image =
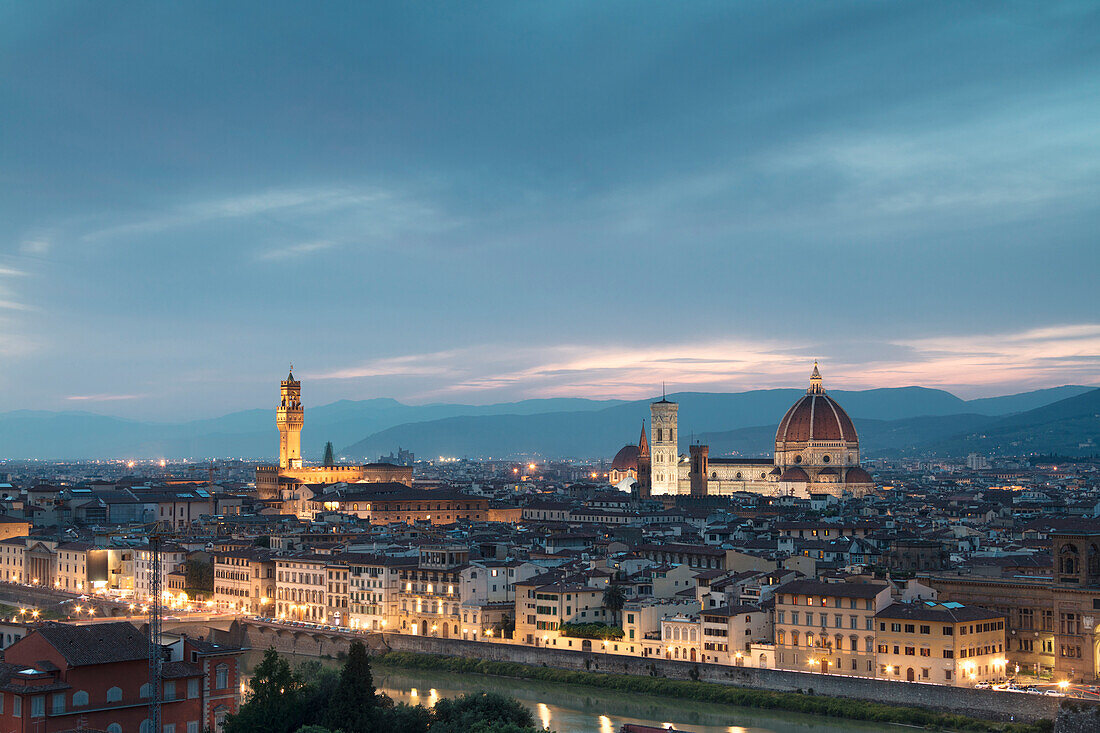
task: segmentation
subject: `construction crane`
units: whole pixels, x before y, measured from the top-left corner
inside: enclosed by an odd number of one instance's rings
[[[161,645],[163,576],[161,561],[162,542],[167,533],[161,522],[153,522],[148,534],[149,552],[152,565],[150,580],[151,601],[148,607],[148,624],[149,644],[148,653],[150,694],[149,709],[149,717],[152,732],[162,731],[161,720],[163,666],[163,649]]]
[[[156,521],[108,533],[106,537],[111,539],[130,538],[137,534],[145,534],[148,543],[151,566],[150,579],[150,601],[148,605],[148,658],[150,695],[148,709],[148,716],[152,731],[157,732],[162,731],[161,720],[163,669],[163,650],[160,639],[161,635],[163,615],[163,571],[161,559],[163,542],[171,534],[163,522]]]

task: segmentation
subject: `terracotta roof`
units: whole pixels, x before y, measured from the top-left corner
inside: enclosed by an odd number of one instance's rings
[[[613,460],[611,467],[612,470],[622,470],[637,469],[639,453],[639,447],[636,445],[626,445],[618,451]]]
[[[789,468],[781,474],[778,481],[785,482],[809,482],[809,475],[801,468],[796,466]]]
[[[780,423],[776,436],[776,442],[843,441],[856,442],[858,438],[853,423],[845,411],[820,387],[820,376],[815,367],[810,390],[790,408]]]
[[[848,470],[845,479],[846,483],[868,484],[873,483],[873,479],[867,471],[858,466]]]
[[[796,580],[776,588],[775,593],[815,596],[859,598],[874,598],[889,587],[884,584],[856,583],[830,583],[814,580]]]
[[[98,623],[81,626],[50,622],[38,627],[32,634],[36,633],[59,652],[71,666],[76,666],[141,660],[148,659],[148,638],[127,622]],[[35,660],[20,660],[20,642],[15,642],[5,653],[6,661],[15,663],[30,662]]]

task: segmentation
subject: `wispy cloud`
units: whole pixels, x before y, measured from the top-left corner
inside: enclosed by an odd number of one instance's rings
[[[939,387],[970,396],[1078,382],[1092,384],[1100,382],[1100,324],[1075,324],[1012,333],[930,338],[859,345],[859,353],[876,352],[881,355],[873,360],[852,358],[848,345],[792,344],[775,340],[730,340],[688,343],[659,347],[563,345],[535,348],[488,345],[375,360],[355,366],[307,375],[310,379],[402,379],[425,384],[425,390],[409,396],[422,399],[456,396],[530,397],[577,396],[600,398],[641,398],[655,395],[664,381],[675,391],[719,391],[802,386],[816,357],[822,360],[829,385],[851,389],[917,385]]]
[[[20,250],[23,254],[35,256],[40,256],[46,254],[51,248],[52,244],[50,240],[45,238],[32,238],[20,242]]]
[[[277,248],[265,251],[257,255],[257,259],[262,260],[279,260],[297,257],[330,249],[336,246],[335,242],[319,240],[301,243]]]
[[[74,395],[66,396],[65,399],[70,401],[93,402],[108,402],[134,400],[144,398],[148,395],[140,394],[91,394],[89,395]]]

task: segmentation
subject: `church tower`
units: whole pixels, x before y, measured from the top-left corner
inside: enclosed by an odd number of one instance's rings
[[[281,382],[281,398],[277,410],[276,421],[280,436],[280,445],[279,468],[302,468],[300,436],[304,421],[304,413],[300,398],[300,381],[295,379],[291,368],[288,378]]]
[[[652,495],[677,494],[679,481],[679,460],[677,436],[678,424],[678,404],[663,397],[660,401],[651,404],[651,479],[650,483]]]

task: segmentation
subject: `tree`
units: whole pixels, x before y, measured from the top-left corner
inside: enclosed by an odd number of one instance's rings
[[[192,558],[187,560],[185,564],[185,583],[188,589],[213,591],[213,566],[212,562],[204,562],[196,558]]]
[[[329,701],[324,721],[331,728],[339,727],[348,733],[371,733],[376,726],[379,703],[377,697],[367,651],[363,643],[357,639],[351,643],[346,661],[341,672],[339,681]]]
[[[328,441],[325,446],[322,465],[326,467],[332,467],[336,465],[334,454],[334,450],[332,442]]]
[[[608,586],[604,592],[602,600],[602,605],[606,608],[611,611],[613,622],[617,620],[626,602],[626,595],[622,586],[613,584]]]
[[[502,724],[528,730],[535,728],[534,720],[530,711],[516,700],[496,693],[471,693],[458,698],[438,700],[432,711],[434,719],[429,729],[429,733],[469,733],[476,725]],[[510,729],[502,728],[500,733],[505,733]]]
[[[224,729],[225,733],[253,733],[258,730],[267,733],[292,733],[304,724],[301,700],[302,682],[299,676],[292,671],[286,659],[280,656],[272,646],[265,653],[262,661],[256,668],[251,681],[251,693],[237,714],[228,716]]]
[[[432,712],[424,707],[400,703],[384,711],[378,730],[387,733],[426,733],[432,721]]]

